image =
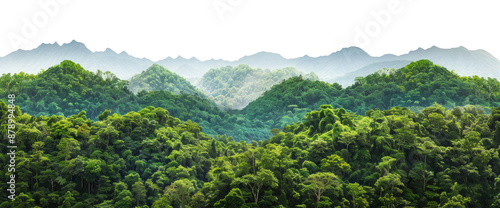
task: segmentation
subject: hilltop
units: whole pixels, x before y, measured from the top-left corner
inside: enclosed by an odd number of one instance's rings
[[[272,71],[268,70],[263,70],[259,68],[251,68],[247,65],[239,65],[235,67],[226,66],[222,68],[210,69],[201,79],[197,84],[197,86],[209,95],[213,97],[214,101],[222,108],[231,109],[241,109],[260,96],[274,85],[289,78],[301,75],[306,79],[318,80],[318,77],[313,73],[305,74],[293,68],[289,68],[277,69]]]
[[[137,93],[143,90],[148,91],[154,91],[161,90],[174,93],[175,94],[185,93],[193,95],[203,96],[203,93],[190,83],[184,78],[172,72],[164,67],[157,64],[154,64],[147,69],[139,74],[135,75],[130,79],[128,87],[132,92]]]
[[[411,63],[399,69],[382,69],[365,77],[358,77],[353,85],[344,89],[336,83],[330,84],[319,81],[311,81],[298,78],[292,78],[274,86],[260,97],[244,108],[241,112],[249,118],[256,118],[274,127],[283,127],[286,123],[297,122],[301,119],[305,111],[317,108],[323,104],[330,104],[336,108],[342,108],[363,115],[371,109],[388,110],[395,106],[408,107],[417,112],[436,103],[440,104],[449,109],[459,106],[474,105],[480,105],[487,108],[500,106],[500,83],[495,78],[483,78],[476,76],[468,77],[460,76],[453,72],[428,60],[420,60]]]
[[[0,78],[0,95],[4,100],[10,94],[16,94],[16,104],[20,106],[21,110],[35,116],[47,116],[56,115],[65,116],[76,115],[85,110],[86,117],[95,121],[100,117],[116,113],[122,115],[131,111],[136,111],[149,106],[162,107],[168,111],[174,116],[184,121],[190,120],[202,124],[206,133],[212,135],[224,135],[231,136],[239,141],[244,140],[248,141],[263,139],[270,135],[269,130],[262,125],[255,124],[244,118],[229,114],[220,110],[209,100],[202,96],[183,93],[177,94],[161,90],[147,92],[143,90],[136,95],[128,89],[128,81],[119,79],[109,71],[105,72],[98,71],[94,73],[86,70],[80,65],[68,60],[66,60],[36,75],[23,73],[11,74],[3,74]]]
[[[342,92],[341,86],[335,83],[331,84],[321,81],[304,79],[304,78],[300,76],[298,77],[293,77],[274,86],[257,99],[244,108],[241,113],[249,118],[253,118],[259,120],[268,124],[272,127],[282,128],[287,124],[300,121],[304,115],[308,110],[318,108],[321,104],[332,103]]]

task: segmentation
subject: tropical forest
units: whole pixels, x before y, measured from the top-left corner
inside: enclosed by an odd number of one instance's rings
[[[199,80],[192,82],[156,63],[128,80],[122,80],[109,71],[89,71],[73,61],[67,60],[36,73],[4,73],[0,77],[0,163],[15,166],[3,165],[0,170],[4,182],[0,184],[0,208],[206,208],[365,208],[369,207],[476,208],[500,207],[500,83],[497,79],[474,76],[464,76],[428,60],[416,60],[401,68],[393,69],[383,68],[364,77],[357,77],[351,87],[321,81],[316,74],[303,72],[291,67],[271,70],[242,65],[212,68]],[[15,192],[10,191],[12,187],[11,180],[15,180]],[[14,194],[15,200],[8,198]]]

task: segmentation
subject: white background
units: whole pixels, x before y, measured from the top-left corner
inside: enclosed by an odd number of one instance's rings
[[[165,58],[181,56],[186,58],[195,57],[204,60],[213,58],[231,60],[262,51],[276,52],[287,58],[292,58],[306,55],[313,56],[327,55],[348,46],[357,45],[372,55],[379,56],[387,53],[404,54],[419,47],[428,48],[434,45],[444,48],[463,46],[469,49],[485,49],[496,57],[500,58],[500,14],[498,1],[477,1],[386,0],[382,1],[364,0],[335,1],[329,0],[311,0],[307,1],[285,0],[182,0],[176,1],[154,0],[139,1],[121,0],[108,1],[84,0],[61,2],[54,0],[36,0],[32,1],[2,0],[0,4],[0,57],[19,49],[32,49],[43,43],[66,43],[74,40],[84,43],[91,51],[102,51],[109,48],[117,52],[125,51],[136,57],[145,57],[155,61]],[[35,24],[36,31],[27,36],[22,34],[26,24]],[[371,13],[382,14],[387,11],[391,16],[380,21]],[[40,5],[56,2],[58,8],[51,6],[49,12]],[[397,12],[391,12],[389,8],[391,4],[397,4]]]

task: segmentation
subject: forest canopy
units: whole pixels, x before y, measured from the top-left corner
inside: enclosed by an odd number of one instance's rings
[[[167,207],[276,207],[500,207],[500,85],[496,79],[460,76],[427,60],[419,60],[397,70],[382,70],[363,78],[357,78],[354,85],[344,88],[335,83],[331,84],[298,76],[275,85],[241,111],[222,111],[209,100],[199,95],[145,90],[135,94],[128,89],[128,82],[117,78],[109,72],[89,72],[74,62],[65,61],[36,75],[22,73],[1,75],[0,80],[0,149],[7,150],[9,122],[15,121],[16,143],[16,201],[7,200],[7,191],[0,192],[0,207],[96,207],[100,208],[119,207],[162,208]],[[6,165],[0,169],[1,176],[7,181],[10,176]],[[0,162],[7,165],[10,159],[7,154],[0,154]],[[17,104],[9,108],[5,101],[10,93],[16,96],[8,102]],[[8,183],[0,183],[0,189],[7,190]]]
[[[83,110],[91,120],[96,121],[101,113],[107,110],[111,113],[124,114],[131,111],[137,111],[148,106],[162,107],[183,121],[191,120],[204,126],[206,133],[212,136],[219,135],[231,136],[237,141],[265,140],[271,136],[270,130],[274,128],[280,129],[289,124],[300,122],[306,113],[326,104],[362,115],[371,110],[387,110],[395,106],[406,107],[418,113],[423,109],[437,103],[449,109],[471,105],[476,105],[487,113],[494,107],[500,106],[500,84],[495,78],[461,77],[443,67],[426,60],[419,60],[399,69],[384,69],[365,77],[358,77],[354,85],[343,88],[335,83],[331,84],[316,80],[316,76],[312,74],[302,76],[296,69],[288,68],[271,71],[251,68],[245,65],[210,70],[200,82],[210,86],[213,93],[221,93],[233,88],[232,93],[216,95],[228,101],[239,96],[260,96],[250,103],[242,110],[221,109],[184,79],[158,65],[154,65],[134,79],[142,82],[153,81],[156,91],[141,91],[135,94],[130,91],[128,81],[119,79],[111,73],[99,71],[93,73],[70,61],[64,61],[36,75],[27,74],[22,72],[15,74],[3,74],[0,78],[0,95],[4,101],[8,94],[16,94],[18,104],[24,112],[37,116],[63,115],[68,116],[77,114]],[[298,74],[273,86],[266,91],[257,93],[270,83]],[[170,81],[183,83],[172,91],[161,86],[171,86]],[[246,80],[255,80],[246,84],[241,84]]]
[[[349,111],[362,115],[371,110],[388,110],[395,106],[406,107],[416,112],[438,103],[449,109],[462,106],[477,105],[487,110],[492,107],[500,107],[500,84],[495,78],[462,77],[443,67],[426,60],[421,60],[412,63],[400,69],[385,69],[364,77],[358,77],[354,85],[343,88],[336,83],[331,84],[320,81],[312,81],[294,77],[274,86],[263,94],[263,96],[252,102],[241,111],[249,119],[255,118],[268,124],[272,127],[282,128],[285,124],[299,121],[306,112],[313,110],[324,104],[330,104],[336,108],[343,108]]]
[[[490,116],[474,108],[455,108],[450,111],[436,104],[417,114],[405,108],[397,107],[385,111],[373,110],[363,116],[329,105],[323,105],[318,109],[306,113],[302,122],[286,126],[281,130],[273,131],[274,136],[267,140],[253,143],[239,142],[224,136],[211,137],[203,133],[203,127],[191,121],[184,122],[170,115],[166,109],[150,107],[124,114],[101,115],[99,121],[90,120],[84,111],[72,116],[34,116],[24,113],[16,106],[14,113],[16,121],[16,150],[17,197],[15,201],[7,201],[7,192],[0,192],[0,207],[222,207],[472,207],[496,207],[500,205],[500,190],[498,186],[500,167],[500,108],[493,108]],[[5,150],[7,142],[6,136],[8,108],[4,101],[0,101],[1,148]],[[6,181],[9,176],[5,165],[0,171]],[[3,165],[9,161],[3,153],[0,158]],[[0,188],[6,190],[8,184],[2,183]]]
[[[115,113],[123,115],[131,111],[138,111],[145,107],[153,105],[164,108],[183,121],[191,120],[203,124],[207,133],[211,135],[225,135],[245,141],[264,139],[270,136],[269,130],[263,124],[252,122],[245,118],[223,112],[212,102],[204,97],[202,93],[192,95],[185,93],[178,94],[161,90],[155,91],[142,91],[136,94],[132,93],[128,88],[128,81],[119,79],[111,73],[98,71],[93,73],[84,69],[78,64],[71,61],[64,61],[36,75],[28,74],[22,72],[15,74],[3,74],[0,78],[0,96],[5,101],[8,94],[16,94],[16,103],[23,111],[36,116],[50,116],[54,115],[65,116],[76,115],[82,111],[86,111],[86,116],[94,121],[98,120],[98,116],[105,112],[109,114]],[[152,70],[158,69],[164,72],[160,66],[153,66]]]

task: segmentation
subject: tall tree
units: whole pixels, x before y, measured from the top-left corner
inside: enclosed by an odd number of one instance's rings
[[[307,184],[306,189],[310,191],[315,197],[317,207],[319,203],[321,198],[321,197],[327,189],[329,189],[337,187],[340,183],[336,175],[332,173],[328,172],[320,172],[313,174],[309,175],[305,181],[304,180],[304,184]]]
[[[165,188],[165,194],[171,197],[171,198],[179,203],[181,208],[184,208],[187,203],[189,202],[190,196],[193,192],[194,193],[195,189],[192,182],[190,180],[186,179],[181,179],[174,182],[169,186]]]
[[[278,180],[275,176],[273,172],[267,169],[261,169],[255,174],[251,174],[243,175],[245,176],[239,178],[235,178],[233,182],[231,184],[237,185],[238,184],[242,184],[248,187],[250,190],[252,194],[255,203],[258,204],[259,200],[259,196],[264,186],[267,186],[272,188],[276,188],[278,185]]]

